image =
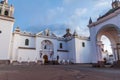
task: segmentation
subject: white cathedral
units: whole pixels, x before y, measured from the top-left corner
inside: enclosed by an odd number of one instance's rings
[[[110,12],[106,14],[99,18],[98,19],[96,22],[92,22],[91,18],[88,26],[90,30],[90,37],[86,37],[80,36],[76,33],[78,32],[71,33],[70,29],[66,29],[66,34],[63,34],[62,38],[57,36],[48,29],[38,32],[40,33],[35,34],[28,32],[21,31],[19,27],[17,27],[13,32],[13,27],[15,19],[14,19],[13,15],[14,11],[14,7],[13,6],[8,4],[8,0],[4,0],[0,2],[0,47],[0,64],[4,63],[9,64],[7,63],[19,62],[17,63],[26,62],[33,62],[37,63],[41,62],[46,63],[50,61],[66,62],[79,63],[96,63],[101,62],[103,61],[102,54],[103,48],[101,40],[100,42],[100,37],[103,35],[105,35],[110,39],[112,46],[114,58],[114,61],[118,61],[119,59],[119,54],[118,56],[119,50],[119,48],[117,48],[119,43],[119,31],[117,35],[118,28],[117,30],[116,27],[119,28],[120,28],[120,3],[118,0],[114,0],[116,1],[112,2],[112,6],[113,6]]]

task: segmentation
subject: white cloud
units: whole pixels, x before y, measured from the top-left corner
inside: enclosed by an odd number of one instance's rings
[[[86,8],[76,8],[73,13],[69,18],[69,20],[65,23],[68,24],[69,24],[71,29],[74,30],[76,30],[78,34],[86,36],[89,36],[89,31],[87,27],[88,26],[82,26],[83,22],[82,24],[82,21],[87,21],[85,20],[87,19],[83,20],[83,16],[86,16],[88,9]]]
[[[74,26],[78,25],[78,21],[82,18],[81,17],[87,13],[87,9],[85,8],[76,8],[72,15],[69,17],[69,21],[67,23],[72,26]]]
[[[95,10],[102,9],[106,9],[111,7],[110,3],[111,4],[112,3],[108,0],[98,0],[94,6],[93,10],[94,8]]]
[[[64,8],[62,7],[57,7],[53,9],[51,9],[49,10],[46,17],[46,23],[49,23],[60,14],[64,12]]]
[[[75,15],[77,16],[81,16],[87,12],[87,9],[85,8],[81,9],[83,8],[77,8],[75,11]]]
[[[64,10],[64,8],[62,7],[57,7],[55,10],[55,11],[60,12],[62,13]]]

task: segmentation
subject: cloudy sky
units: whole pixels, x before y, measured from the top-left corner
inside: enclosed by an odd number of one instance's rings
[[[112,0],[9,0],[9,3],[14,5],[13,6],[15,7],[15,11],[14,16],[16,20],[14,25],[14,29],[17,26],[19,26],[22,30],[27,31],[34,32],[38,32],[43,29],[48,28],[54,32],[58,35],[60,35],[64,33],[66,28],[70,28],[73,32],[75,30],[79,33],[77,34],[89,36],[89,30],[87,27],[88,21],[90,17],[95,21],[100,15],[102,15],[111,8],[111,6]]]

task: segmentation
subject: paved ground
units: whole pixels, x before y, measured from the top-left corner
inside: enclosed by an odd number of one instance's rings
[[[26,66],[10,66],[12,65],[6,66],[1,66],[0,64],[0,80],[120,80],[120,69],[104,68],[93,68],[89,65],[36,65],[32,66],[34,65]]]

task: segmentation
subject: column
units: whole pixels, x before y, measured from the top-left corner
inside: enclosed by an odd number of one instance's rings
[[[117,61],[118,60],[117,55],[117,51],[116,44],[112,44],[111,46],[113,54],[114,60],[115,61]]]
[[[98,61],[103,61],[102,56],[102,41],[97,41],[97,50],[98,54],[97,52]]]
[[[120,43],[117,43],[117,59],[120,60]]]

